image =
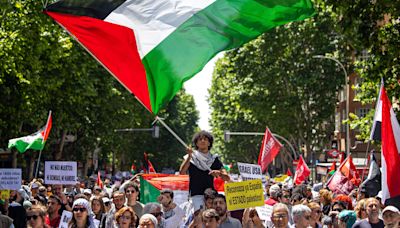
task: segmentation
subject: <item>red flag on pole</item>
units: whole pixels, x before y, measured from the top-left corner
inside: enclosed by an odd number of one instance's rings
[[[351,155],[349,155],[345,160],[339,167],[338,169],[329,180],[328,179],[327,185],[331,191],[337,194],[349,194],[354,187],[355,185],[359,185],[361,181],[358,177],[358,174],[355,166],[353,163]]]
[[[293,176],[293,175],[290,169],[288,167],[286,175],[289,176]]]
[[[267,168],[268,166],[273,160],[279,152],[282,146],[280,142],[274,137],[268,128],[266,128],[265,134],[262,143],[258,159],[258,163],[261,167],[263,173]]]
[[[99,186],[102,190],[103,188],[103,183],[101,179],[101,175],[99,170],[98,172],[97,179],[96,184],[97,182],[97,186]]]
[[[300,156],[300,158],[298,162],[295,174],[294,179],[295,184],[299,185],[300,184],[305,180],[306,180],[308,176],[309,176],[311,172],[309,168],[304,160],[302,156]]]

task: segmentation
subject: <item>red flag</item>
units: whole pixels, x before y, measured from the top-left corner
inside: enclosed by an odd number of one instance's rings
[[[380,108],[375,112],[381,112],[382,123],[381,126],[381,137],[382,145],[381,152],[382,160],[381,158],[382,168],[382,202],[388,199],[400,196],[400,184],[399,180],[400,168],[400,126],[389,99],[386,92],[383,82],[382,82],[379,101],[377,102],[382,104],[376,106]]]
[[[153,165],[152,164],[148,158],[148,156],[146,152],[144,152],[144,159],[143,163],[145,172],[148,173],[156,173],[156,172]]]
[[[99,170],[98,172],[97,179],[96,184],[97,182],[97,186],[99,186],[102,190],[103,188],[103,183],[101,179],[101,175]]]
[[[273,160],[279,152],[282,146],[280,142],[274,137],[268,128],[266,128],[265,134],[262,143],[258,159],[258,163],[261,167],[263,173],[267,168],[268,166]]]
[[[52,114],[51,116],[52,112],[50,110],[49,113],[47,121],[44,132],[43,133],[43,141],[44,143],[47,139],[49,135],[50,131],[52,127]]]
[[[288,167],[286,175],[289,176],[293,176],[293,175],[290,169]]]
[[[306,180],[308,176],[309,176],[311,172],[309,168],[304,160],[302,156],[300,156],[300,158],[298,162],[295,174],[294,179],[295,184],[297,185],[301,184],[304,180]]]
[[[361,181],[358,176],[358,174],[355,166],[353,163],[351,155],[339,166],[339,168],[334,174],[328,181],[327,185],[331,191],[337,194],[349,194],[354,187],[355,185],[359,185]]]

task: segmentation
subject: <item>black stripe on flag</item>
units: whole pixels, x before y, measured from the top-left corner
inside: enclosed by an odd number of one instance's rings
[[[47,6],[45,10],[49,11],[67,14],[71,14],[79,16],[86,16],[103,20],[113,11],[127,0],[61,0]]]
[[[380,169],[377,163],[374,153],[371,153],[371,155],[369,171],[367,179],[360,185],[360,188],[367,193],[369,197],[373,197],[376,196],[381,189],[381,174]]]
[[[377,141],[381,141],[381,122],[379,121],[374,121],[371,135],[371,139]]]

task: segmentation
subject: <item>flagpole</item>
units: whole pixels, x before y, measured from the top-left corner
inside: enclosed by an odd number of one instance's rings
[[[35,180],[37,178],[39,167],[41,156],[42,150],[44,149],[41,149],[39,153],[39,155],[37,163],[35,175]]]
[[[368,165],[369,148],[370,144],[370,140],[368,140],[367,148],[366,151],[365,155],[366,163],[362,173],[361,183],[364,181],[365,171]]]
[[[186,143],[170,128],[162,119],[157,116],[156,115],[156,120],[160,122],[175,138],[186,148],[188,147]]]

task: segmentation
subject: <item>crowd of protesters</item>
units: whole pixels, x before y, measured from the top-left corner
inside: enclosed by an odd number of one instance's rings
[[[265,204],[272,208],[271,214],[259,216],[257,208],[247,208],[243,210],[228,211],[225,195],[215,190],[213,184],[213,177],[220,177],[227,182],[231,181],[228,174],[223,168],[217,156],[211,155],[210,151],[213,141],[212,136],[206,132],[201,132],[193,137],[194,151],[189,147],[179,173],[188,173],[190,182],[189,187],[190,192],[187,202],[177,205],[174,201],[174,191],[167,189],[162,190],[156,201],[144,204],[140,203],[140,187],[139,174],[124,182],[117,181],[113,184],[108,178],[104,182],[103,188],[97,185],[90,187],[83,182],[77,182],[75,186],[51,185],[46,185],[42,179],[35,179],[28,183],[22,185],[18,191],[11,191],[10,198],[0,201],[0,228],[23,228],[27,227],[38,228],[52,228],[60,226],[62,213],[66,211],[72,212],[72,217],[68,223],[67,227],[75,228],[90,227],[110,228],[119,227],[123,228],[138,227],[176,228],[184,227],[203,228],[271,227],[284,228],[290,227],[303,228],[313,227],[318,228],[370,228],[398,228],[400,221],[400,213],[398,207],[382,204],[380,194],[371,197],[365,189],[354,189],[349,195],[335,194],[320,183],[312,186],[307,184],[293,185],[289,182],[281,183],[274,183],[271,178],[264,187],[265,197]]]

